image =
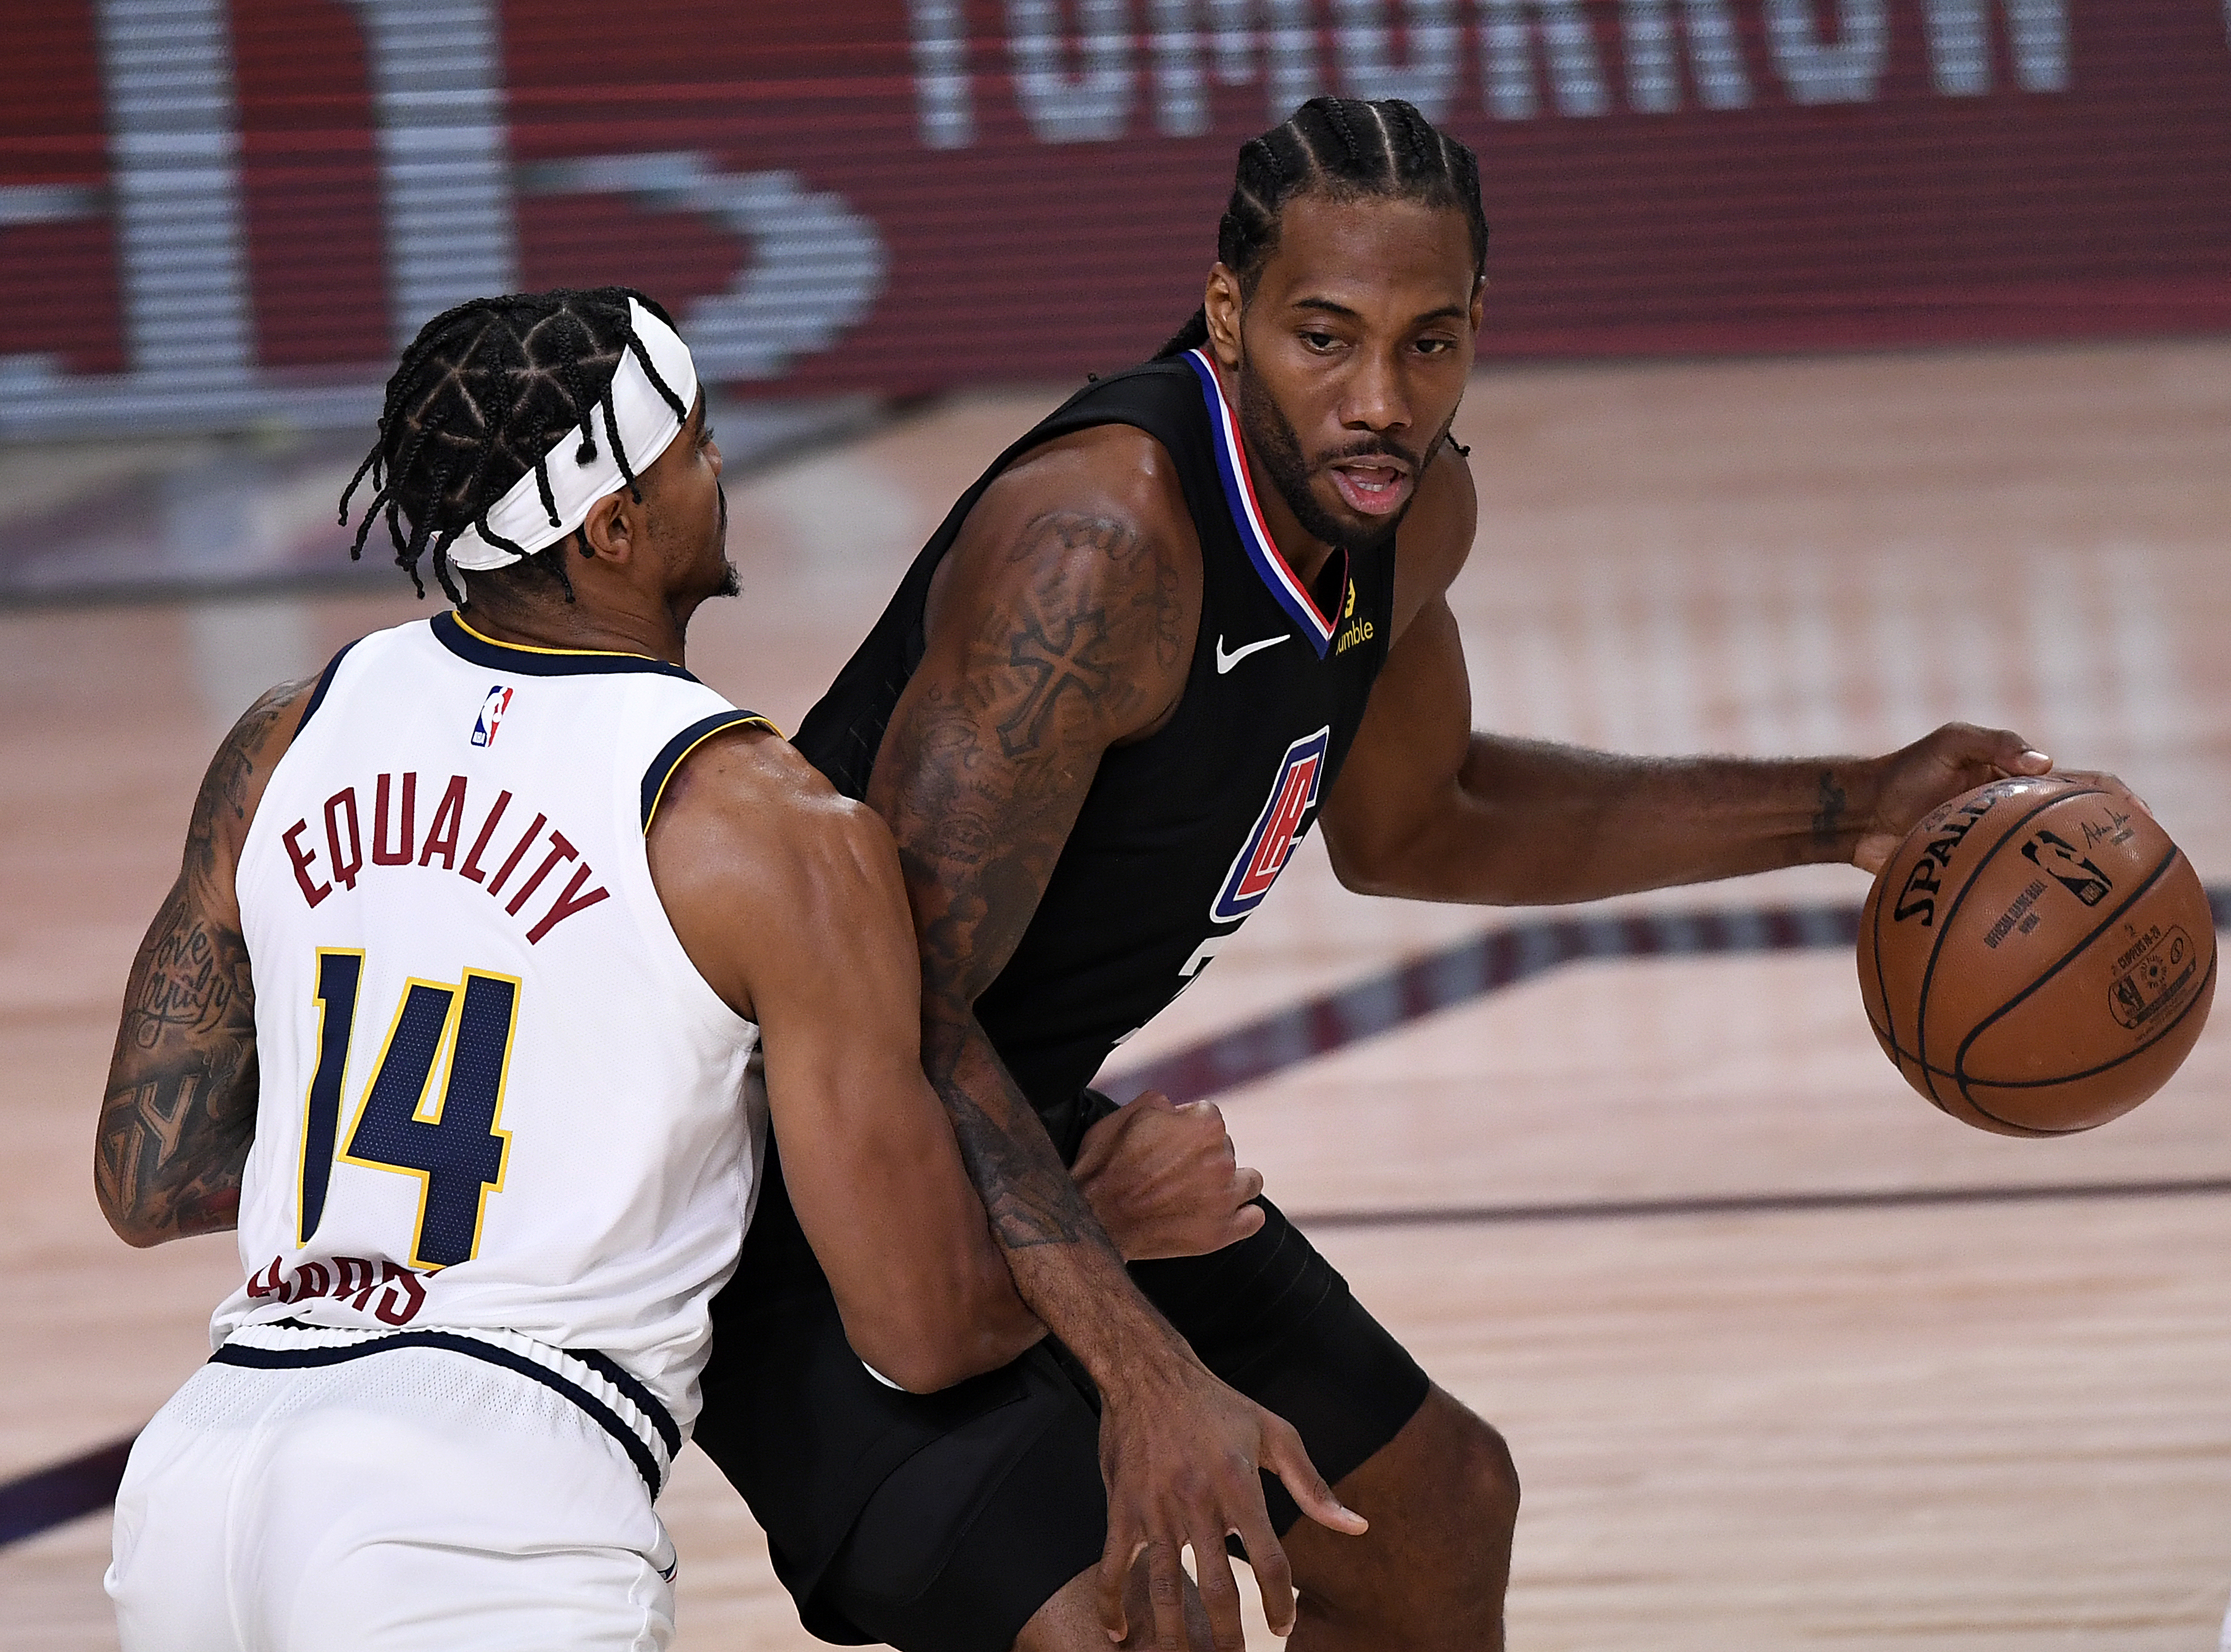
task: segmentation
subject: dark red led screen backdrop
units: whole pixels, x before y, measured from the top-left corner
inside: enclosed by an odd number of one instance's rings
[[[785,5],[656,0],[55,0],[0,9],[0,432],[15,436],[194,422],[358,417],[400,339],[444,304],[490,289],[621,281],[645,287],[676,308],[711,376],[765,395],[1067,378],[1143,354],[1196,302],[1237,144],[1317,91],[1409,97],[1481,152],[1493,231],[1490,349],[1504,356],[1748,351],[2215,329],[2231,326],[2231,56],[2225,0],[836,0]]]

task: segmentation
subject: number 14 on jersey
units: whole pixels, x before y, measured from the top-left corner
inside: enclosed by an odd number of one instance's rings
[[[416,1177],[420,1184],[418,1214],[410,1260],[412,1268],[431,1270],[464,1262],[476,1253],[486,1196],[501,1187],[510,1133],[498,1127],[521,988],[516,978],[467,969],[460,984],[409,979],[345,1140],[340,1142],[340,1120],[364,966],[359,950],[320,949],[314,992],[319,1023],[317,1055],[304,1113],[298,1242],[307,1244],[322,1216],[334,1161]]]

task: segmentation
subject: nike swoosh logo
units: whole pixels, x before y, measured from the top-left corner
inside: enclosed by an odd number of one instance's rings
[[[1287,633],[1245,644],[1228,653],[1225,649],[1224,640],[1220,633],[1216,642],[1216,668],[1219,674],[1226,674],[1249,655],[1290,640],[1291,633]]]

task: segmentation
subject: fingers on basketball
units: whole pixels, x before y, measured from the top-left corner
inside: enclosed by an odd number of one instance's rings
[[[1993,773],[1977,775],[1978,781],[1997,775],[2040,775],[2052,770],[2052,758],[2034,748],[2017,732],[2006,729],[1988,729],[1968,724],[1948,725],[1945,732],[1951,737],[1963,769],[1983,770],[1987,766]]]

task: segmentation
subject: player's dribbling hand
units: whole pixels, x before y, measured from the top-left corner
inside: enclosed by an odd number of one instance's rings
[[[1261,1173],[1239,1165],[1219,1108],[1205,1100],[1180,1105],[1151,1090],[1093,1126],[1085,1134],[1071,1172],[1098,1220],[1127,1262],[1201,1255],[1222,1249],[1258,1231],[1265,1221],[1264,1211],[1251,1203],[1263,1190]]]
[[[1963,723],[1950,723],[1908,745],[1876,760],[1877,776],[1872,812],[1853,851],[1853,862],[1871,874],[1878,873],[1917,822],[1939,804],[1988,782],[2007,777],[2042,775],[2052,771],[2052,759],[2011,731],[1987,729]]]
[[[1156,1646],[1164,1652],[1180,1652],[1187,1645],[1181,1551],[1192,1548],[1199,1595],[1217,1648],[1239,1648],[1245,1644],[1238,1586],[1223,1543],[1227,1534],[1239,1537],[1253,1568],[1269,1627],[1282,1637],[1294,1627],[1295,1597],[1290,1567],[1270,1522],[1258,1468],[1277,1475],[1305,1516],[1341,1534],[1361,1535],[1366,1520],[1342,1505],[1313,1466],[1296,1429],[1225,1385],[1189,1357],[1104,1396],[1100,1433],[1101,1472],[1109,1490],[1109,1533],[1097,1580],[1099,1615],[1111,1642],[1123,1642],[1129,1630],[1124,1604],[1127,1581],[1143,1554]]]

